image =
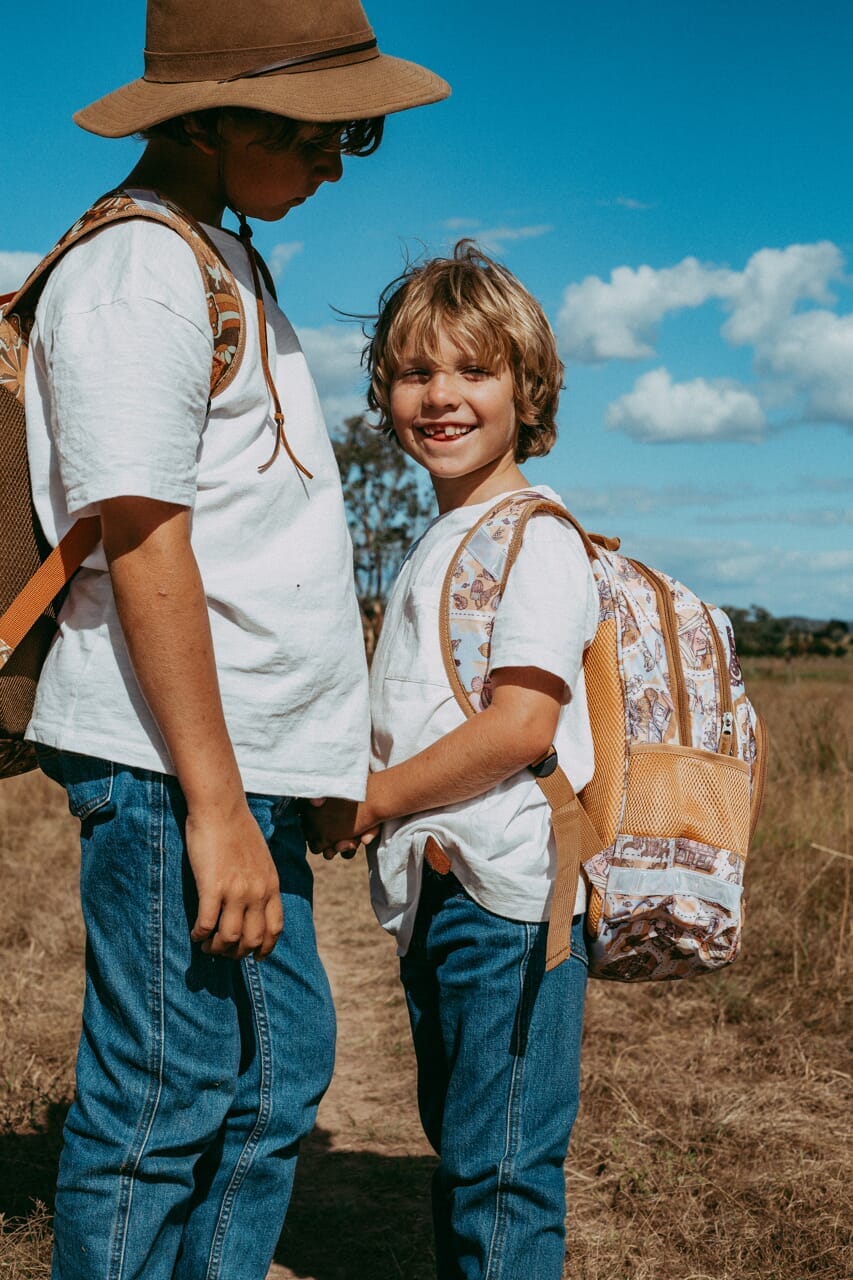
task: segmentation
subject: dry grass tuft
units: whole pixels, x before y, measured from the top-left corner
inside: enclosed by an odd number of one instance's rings
[[[36,1202],[28,1218],[9,1221],[0,1213],[0,1274],[6,1280],[42,1280],[49,1275],[52,1242],[51,1217],[44,1204]]]
[[[21,1269],[31,1240],[34,1259],[49,1252],[49,1224],[43,1204],[51,1204],[62,1120],[73,1090],[73,1067],[82,989],[81,955],[83,939],[77,896],[77,823],[68,815],[61,790],[37,772],[0,783],[0,874],[4,890],[0,906],[0,961],[5,978],[0,988],[0,1042],[3,1046],[0,1078],[0,1204],[3,1236],[0,1245],[0,1275],[5,1275],[7,1238],[16,1269],[11,1274],[25,1276],[42,1274]],[[30,1224],[19,1225],[17,1219],[32,1212]]]
[[[852,1273],[849,1125],[851,1075],[845,1033],[849,1027],[850,860],[813,850],[814,842],[849,856],[849,799],[853,698],[848,664],[814,663],[755,662],[747,673],[750,692],[768,720],[772,750],[766,802],[747,874],[747,925],[743,957],[727,972],[693,983],[624,987],[592,983],[587,1012],[582,1113],[576,1130],[569,1173],[571,1274],[586,1280],[648,1280],[662,1276],[698,1280],[805,1280],[806,1276],[840,1280]]]
[[[853,697],[850,661],[754,660],[747,672],[749,689],[768,720],[773,746],[767,800],[747,874],[747,927],[743,957],[732,969],[706,980],[645,986],[591,984],[585,1036],[583,1101],[567,1173],[570,1208],[568,1275],[577,1280],[845,1280],[853,1274],[850,1141],[849,974],[851,849],[849,794]],[[317,863],[317,926],[340,1012],[338,1073],[306,1150],[278,1259],[286,1275],[325,1280],[433,1280],[427,1187],[434,1160],[419,1130],[414,1099],[414,1069],[392,946],[375,925],[366,901],[363,866]],[[79,1004],[81,934],[76,899],[76,833],[55,787],[34,775],[0,785],[0,860],[6,897],[0,906],[0,956],[7,979],[0,1000],[4,1056],[0,1098],[0,1276],[14,1280],[45,1280],[48,1270],[50,1202],[61,1118],[73,1085],[72,1064]]]

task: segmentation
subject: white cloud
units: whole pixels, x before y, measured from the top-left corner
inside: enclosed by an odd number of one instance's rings
[[[621,195],[617,196],[614,203],[618,206],[634,211],[643,211],[651,209],[652,205],[634,198]]]
[[[592,488],[573,487],[566,490],[564,496],[568,508],[582,520],[599,519],[611,520],[627,514],[636,515],[656,514],[663,510],[687,507],[694,511],[706,508],[716,508],[731,502],[732,494],[730,488],[710,489],[688,484],[658,486],[637,484]],[[750,490],[744,485],[738,492],[741,497]]]
[[[675,384],[666,368],[658,368],[645,374],[637,380],[633,390],[609,406],[606,419],[608,428],[623,431],[636,439],[655,442],[691,441],[695,442],[724,439],[757,440],[762,437],[766,419],[756,395],[738,384],[727,380],[708,381],[702,378]]]
[[[689,510],[691,520],[699,524],[714,526],[749,523],[791,525],[814,528],[833,528],[853,525],[853,507],[814,507],[794,510],[789,504],[776,508],[758,505],[792,492],[800,496],[810,491],[840,493],[853,487],[853,479],[841,477],[837,485],[817,478],[781,490],[777,485],[760,487],[739,482],[734,500],[731,487],[714,488],[688,483],[655,486],[640,484],[588,488],[577,486],[568,488],[562,493],[566,505],[582,522],[597,521],[611,522],[628,517],[656,515],[666,511]],[[720,513],[720,507],[728,507],[723,518]]]
[[[752,257],[738,279],[728,302],[732,313],[721,332],[734,345],[751,345],[754,349],[755,368],[767,383],[767,397],[777,406],[790,408],[797,419],[853,425],[853,316],[825,309],[834,302],[829,283],[844,278],[844,259],[840,250],[828,241],[810,245],[792,245],[783,250],[761,250]],[[818,308],[795,310],[804,301],[824,305]]]
[[[609,282],[593,275],[566,289],[559,318],[560,338],[567,357],[582,362],[642,358],[654,354],[655,325],[670,312],[701,306],[713,298],[725,302],[732,313],[722,332],[733,345],[755,344],[767,333],[777,332],[801,301],[832,303],[829,282],[842,277],[844,260],[839,249],[828,241],[810,245],[792,245],[782,250],[762,249],[751,257],[742,273],[687,257],[673,267],[656,269],[643,265],[635,269],[624,265],[613,270]]]
[[[844,279],[845,260],[839,248],[828,241],[756,251],[740,273],[690,258],[664,269],[617,267],[607,281],[593,275],[566,289],[557,325],[564,357],[586,364],[614,359],[635,360],[653,356],[657,325],[667,314],[716,300],[730,313],[720,329],[730,345],[752,347],[755,369],[761,380],[761,398],[766,408],[789,422],[830,422],[853,427],[853,314],[837,314],[831,284]],[[676,401],[685,402],[679,390],[665,384],[660,370],[651,383],[641,379],[634,391],[610,407],[608,421],[644,439],[682,439],[675,420]],[[704,434],[732,438],[757,438],[763,421],[757,396],[746,388],[703,383],[701,379],[687,384],[695,405],[716,421]],[[656,420],[650,416],[653,392],[665,416]],[[689,430],[690,439],[702,433],[701,427]]]
[[[764,525],[777,524],[808,528],[835,528],[853,525],[853,508],[821,509],[810,508],[799,510],[785,508],[774,510],[752,508],[745,504],[739,504],[726,514],[725,520],[727,524],[755,523]],[[698,518],[701,523],[719,527],[719,514],[704,513]]]
[[[828,305],[834,300],[828,288],[830,280],[842,278],[844,261],[840,250],[828,241],[807,245],[794,244],[782,250],[762,249],[752,255],[742,273],[730,272],[727,299],[733,315],[723,328],[723,334],[733,345],[755,345],[766,335],[785,326],[798,302],[807,300]]]
[[[676,539],[638,538],[630,552],[688,584],[706,601],[718,603],[728,602],[741,606],[757,603],[777,614],[795,613],[813,617],[845,617],[853,615],[853,551],[840,549],[803,551],[757,545],[745,540],[703,540],[680,537]]]
[[[853,314],[840,316],[825,310],[814,310],[790,316],[774,330],[762,336],[756,348],[756,367],[759,372],[775,380],[778,391],[792,398],[803,397],[798,417],[803,420],[841,423],[853,427]]]
[[[566,289],[558,320],[558,332],[563,353],[569,359],[587,364],[618,358],[632,360],[654,355],[655,326],[668,312],[701,306],[711,298],[727,296],[731,289],[731,274],[728,270],[704,265],[691,256],[673,267],[657,270],[645,265],[635,269],[625,266],[614,269],[608,282],[592,275]]]
[[[826,528],[853,525],[853,508],[835,509],[810,509],[795,511],[786,511],[775,517],[796,526]],[[769,514],[759,518],[768,521],[773,520],[773,516]]]
[[[633,211],[646,211],[655,207],[651,204],[632,197],[620,195],[612,199],[603,199],[596,202],[601,207],[618,207],[627,209]]]
[[[298,335],[310,369],[314,378],[329,428],[333,430],[346,418],[364,412],[366,408],[363,374],[359,363],[364,339],[357,325],[328,325],[324,327],[299,329]]]
[[[477,230],[476,237],[477,243],[488,252],[496,254],[504,253],[507,245],[518,241],[541,237],[551,232],[554,228],[548,224],[539,224],[521,227],[501,227]]]
[[[574,486],[562,491],[567,507],[590,530],[623,537],[622,553],[659,567],[685,583],[707,601],[747,606],[755,602],[778,614],[801,614],[815,618],[836,616],[853,618],[853,551],[838,548],[849,542],[845,529],[853,520],[851,509],[792,512],[787,509],[771,510],[768,499],[776,500],[784,491],[768,479],[764,486],[720,487],[689,483],[656,486],[639,483],[606,488]],[[821,550],[791,550],[731,537],[733,521],[782,526],[789,524],[827,529]],[[659,524],[643,518],[668,512],[677,536],[656,534]],[[714,538],[707,537],[706,525],[714,528]],[[836,548],[829,547],[834,528]],[[818,492],[824,487],[818,478],[815,487]]]
[[[805,491],[825,493],[842,493],[853,491],[853,474],[841,474],[832,476],[800,476],[789,491],[796,493]]]
[[[704,554],[706,569],[721,585],[736,586],[752,583],[799,578],[807,584],[810,578],[839,577],[836,584],[839,600],[853,601],[853,551],[838,549],[819,551],[795,551],[776,548],[760,548],[750,544],[717,547],[706,546]]]
[[[541,237],[553,231],[553,226],[549,224],[539,224],[516,227],[500,226],[492,228],[484,228],[478,221],[455,217],[445,220],[442,225],[445,229],[461,236],[465,235],[475,240],[480,247],[490,254],[502,254],[509,244],[524,240]]]
[[[41,260],[43,255],[31,252],[0,251],[0,294],[10,293],[18,289]]]
[[[270,254],[269,264],[273,275],[278,278],[283,274],[286,268],[295,256],[302,252],[304,245],[302,241],[275,244]]]

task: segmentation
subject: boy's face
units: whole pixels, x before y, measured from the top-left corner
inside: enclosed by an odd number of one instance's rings
[[[515,455],[518,431],[512,376],[508,366],[488,367],[458,347],[445,331],[441,332],[437,353],[432,358],[410,345],[405,348],[390,390],[390,408],[395,435],[406,453],[430,472],[441,510],[460,504],[455,498],[468,502],[491,496],[485,489],[501,492],[503,477],[514,485],[516,472]]]
[[[229,197],[245,216],[266,221],[275,221],[285,216],[290,210],[311,197],[323,182],[337,182],[342,175],[342,157],[339,149],[319,146],[311,142],[311,127],[307,126],[303,136],[284,149],[266,146],[259,137],[257,126],[227,120],[223,123],[219,144],[222,149],[223,167]]]

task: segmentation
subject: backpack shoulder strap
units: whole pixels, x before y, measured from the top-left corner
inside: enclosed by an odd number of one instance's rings
[[[527,522],[536,514],[551,515],[568,522],[576,529],[590,558],[597,555],[595,544],[577,520],[561,505],[545,498],[533,489],[503,497],[464,535],[452,558],[443,583],[440,608],[442,657],[451,688],[464,713],[470,717],[488,705],[488,675],[491,653],[491,636],[497,609],[511,569],[520,551]]]
[[[596,557],[595,544],[577,520],[561,505],[544,498],[536,491],[525,491],[501,499],[464,535],[449,565],[443,584],[439,614],[442,657],[451,689],[467,718],[486,708],[490,701],[489,677],[492,632],[497,611],[511,568],[519,553],[527,523],[536,514],[548,514],[569,522],[577,531],[589,556]],[[602,843],[563,770],[559,766],[554,748],[541,762],[531,762],[531,769],[550,807],[557,854],[557,873],[554,887],[548,936],[546,969],[554,968],[570,954],[571,922],[581,863],[601,850]]]
[[[202,278],[214,344],[210,378],[210,398],[220,393],[233,379],[239,367],[245,343],[245,317],[236,280],[202,227],[186,212],[165,199],[162,210],[144,206],[119,190],[102,197],[71,227],[14,294],[1,298],[0,320],[7,322],[7,330],[18,349],[27,343],[38,301],[52,269],[71,248],[98,230],[113,223],[140,218],[167,226],[182,236],[194,253]],[[16,647],[100,541],[100,521],[96,516],[77,520],[0,617],[0,669]],[[22,404],[24,395],[19,354],[10,366],[10,390]]]
[[[3,309],[4,318],[16,316],[22,333],[28,335],[39,299],[52,270],[70,249],[95,232],[113,223],[141,219],[167,226],[181,236],[193,252],[201,275],[214,344],[210,381],[210,397],[220,394],[234,378],[241,362],[245,341],[245,318],[237,282],[203,227],[188,213],[172,202],[158,195],[158,206],[147,206],[121,191],[114,191],[100,198],[75,222],[37,266],[18,291],[7,300]]]

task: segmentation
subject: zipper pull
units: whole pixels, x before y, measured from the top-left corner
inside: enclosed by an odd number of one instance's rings
[[[722,715],[722,725],[720,743],[720,754],[732,755],[734,724],[734,716],[732,711],[725,711]]]

